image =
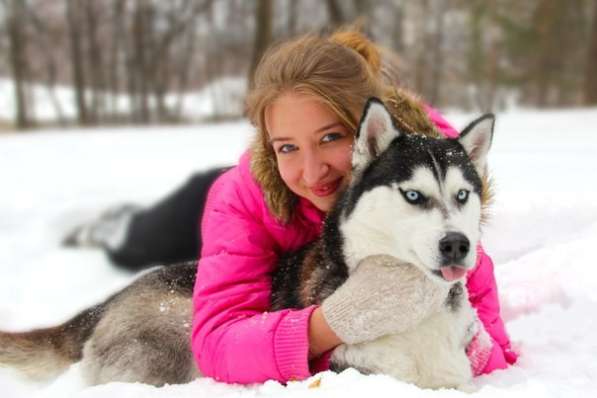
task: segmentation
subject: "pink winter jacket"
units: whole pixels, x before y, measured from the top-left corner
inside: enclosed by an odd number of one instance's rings
[[[280,224],[266,207],[263,193],[250,172],[249,156],[246,152],[241,158],[237,167],[231,169],[216,180],[209,192],[202,222],[203,247],[199,264],[193,298],[194,312],[192,331],[192,351],[202,374],[229,383],[255,383],[272,379],[282,382],[307,378],[313,373],[327,369],[329,365],[329,354],[314,361],[308,362],[308,324],[315,306],[299,310],[285,310],[270,312],[271,274],[281,253],[295,250],[320,236],[324,215],[307,200],[300,199],[294,220],[288,224]],[[510,350],[510,343],[501,318],[492,261],[479,246],[477,266],[469,273],[467,285],[471,302],[492,339],[492,349],[487,363],[480,374],[503,368],[516,361],[516,354]],[[452,137],[458,134],[437,112],[429,108],[429,115],[446,136]]]

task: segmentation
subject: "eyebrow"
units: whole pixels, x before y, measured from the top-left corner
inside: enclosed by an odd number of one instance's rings
[[[344,127],[344,125],[340,122],[333,122],[329,124],[324,126],[323,126],[313,132],[316,134],[332,128],[333,127],[340,126]],[[275,137],[269,139],[269,143],[271,144],[277,141],[287,141],[292,139],[292,137]]]

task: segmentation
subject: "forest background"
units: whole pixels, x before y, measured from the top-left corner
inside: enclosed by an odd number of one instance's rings
[[[304,32],[328,31],[349,23],[360,23],[371,37],[399,54],[401,83],[438,108],[468,111],[501,111],[522,107],[543,108],[597,106],[597,1],[593,0],[403,0],[56,0],[0,0],[0,83],[1,93],[0,130],[23,130],[43,126],[178,123],[242,118],[242,101],[253,71],[263,52],[270,44]],[[191,94],[200,92],[211,96],[213,106],[206,112],[194,112]],[[36,102],[51,108],[42,112]]]

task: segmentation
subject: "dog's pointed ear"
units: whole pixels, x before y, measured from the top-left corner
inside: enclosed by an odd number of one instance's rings
[[[485,114],[472,122],[465,128],[461,132],[458,140],[464,148],[475,167],[479,176],[484,177],[486,174],[487,155],[491,146],[494,131],[495,117],[493,114]]]
[[[352,160],[353,171],[357,171],[361,170],[387,148],[393,140],[401,134],[395,127],[390,114],[382,101],[372,96],[366,103],[356,136]]]

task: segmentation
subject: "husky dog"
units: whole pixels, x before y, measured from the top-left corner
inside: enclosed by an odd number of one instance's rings
[[[467,389],[472,376],[470,363],[464,350],[478,330],[477,317],[469,302],[466,289],[463,285],[465,274],[476,264],[476,247],[479,240],[483,206],[487,202],[486,158],[493,135],[494,116],[489,114],[480,117],[463,130],[458,139],[438,139],[420,135],[402,133],[395,126],[389,113],[379,100],[371,99],[366,106],[358,131],[353,154],[352,182],[327,217],[321,238],[312,244],[285,257],[273,277],[272,308],[304,307],[320,303],[337,289],[363,260],[381,262],[395,266],[411,264],[419,268],[433,281],[446,289],[446,300],[442,310],[429,316],[412,329],[400,334],[384,336],[374,341],[351,345],[341,345],[334,350],[331,359],[334,370],[353,366],[364,373],[383,373],[425,388],[453,387]]]
[[[475,316],[462,283],[468,269],[474,267],[485,195],[485,163],[493,132],[494,117],[490,114],[479,118],[462,131],[458,139],[438,139],[403,133],[396,128],[389,113],[378,99],[370,99],[366,106],[357,134],[353,156],[352,182],[327,216],[322,237],[298,251],[282,257],[272,280],[272,309],[299,308],[320,303],[341,285],[362,260],[376,258],[399,266],[406,263],[414,265],[449,292],[442,310],[429,316],[413,329],[399,335],[385,336],[371,342],[336,347],[332,356],[332,366],[336,369],[354,367],[366,373],[383,373],[425,387],[458,387],[466,384],[472,377],[465,349],[475,332]],[[51,328],[19,333],[0,332],[0,366],[11,366],[37,379],[55,376],[79,360],[86,381],[93,385],[112,381],[139,382],[157,385],[187,382],[199,376],[189,346],[192,311],[191,301],[196,271],[196,263],[183,263],[150,271],[102,303],[85,310],[64,324]]]

